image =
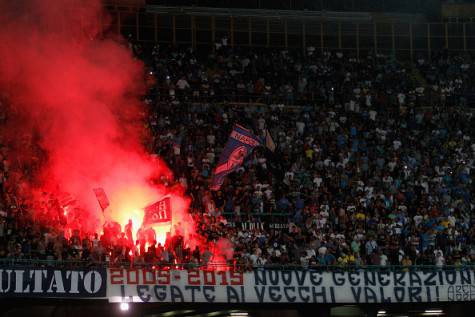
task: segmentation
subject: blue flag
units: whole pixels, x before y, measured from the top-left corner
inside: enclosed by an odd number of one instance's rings
[[[236,124],[233,129],[223,151],[220,156],[218,163],[213,173],[211,190],[219,190],[224,180],[225,176],[237,170],[243,163],[244,159],[251,153],[254,148],[261,145],[260,140],[249,130],[241,126]]]

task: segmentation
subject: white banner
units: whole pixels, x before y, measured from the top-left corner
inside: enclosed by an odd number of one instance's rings
[[[109,269],[108,274],[107,296],[110,302],[145,302],[230,303],[397,303],[453,301],[475,301],[475,271],[391,272],[387,271],[375,272],[366,271],[354,272],[321,272],[313,270],[273,270],[263,269],[245,273],[228,271],[119,269]]]
[[[0,269],[0,298],[11,297],[34,297],[55,298],[59,297],[76,298],[104,298],[106,295],[106,269],[102,268],[90,269],[69,269],[5,267]]]

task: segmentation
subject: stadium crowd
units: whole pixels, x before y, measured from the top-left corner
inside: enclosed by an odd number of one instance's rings
[[[190,210],[197,224],[197,232],[211,242],[228,238],[234,247],[234,257],[228,261],[245,269],[263,265],[340,266],[384,266],[396,265],[409,268],[415,265],[458,266],[475,264],[475,228],[472,224],[473,196],[473,174],[475,149],[474,118],[466,106],[473,83],[473,64],[467,56],[436,55],[431,61],[420,58],[413,64],[405,64],[386,56],[373,55],[359,61],[340,52],[320,54],[310,47],[305,56],[286,51],[238,52],[231,49],[223,41],[211,55],[199,56],[190,49],[182,50],[154,47],[150,54],[140,51],[157,81],[144,102],[151,111],[146,125],[152,133],[152,141],[146,144],[149,150],[163,158],[173,170],[177,181],[182,184],[192,199]],[[208,265],[214,252],[208,248],[189,249],[180,235],[170,237],[164,247],[149,238],[147,249],[141,240],[134,249],[126,228],[108,228],[103,235],[86,235],[76,230],[68,240],[61,232],[47,232],[48,227],[32,219],[29,210],[36,205],[21,203],[20,185],[23,174],[16,172],[7,146],[3,145],[1,152],[0,258],[59,260],[80,260],[96,262],[149,264],[184,263],[191,265]],[[269,130],[277,149],[258,147],[238,171],[228,176],[219,191],[209,191],[212,172],[234,123],[241,123],[262,137]],[[45,195],[45,208],[61,208],[58,199]]]

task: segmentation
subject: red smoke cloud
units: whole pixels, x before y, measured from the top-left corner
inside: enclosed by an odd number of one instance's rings
[[[10,107],[7,126],[2,129],[3,140],[13,141],[13,155],[23,164],[33,164],[36,153],[29,152],[28,142],[39,144],[46,159],[36,176],[33,187],[41,191],[55,191],[58,186],[64,191],[72,194],[84,208],[74,224],[84,232],[99,231],[104,221],[109,218],[117,221],[123,226],[129,218],[133,218],[136,231],[143,217],[143,207],[171,191],[174,216],[174,226],[180,226],[181,233],[186,237],[194,231],[193,223],[187,212],[189,202],[180,188],[170,189],[162,185],[150,185],[150,177],[172,177],[171,172],[161,160],[153,161],[140,142],[145,138],[143,117],[146,111],[139,98],[145,92],[143,64],[133,57],[126,45],[110,38],[99,38],[102,9],[100,0],[30,0],[26,1],[1,1],[0,6],[0,88],[6,96]],[[108,195],[111,205],[103,216],[92,190],[96,187],[103,187]]]

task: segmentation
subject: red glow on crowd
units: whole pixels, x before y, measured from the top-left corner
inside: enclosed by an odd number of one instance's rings
[[[173,216],[171,225],[153,225],[156,240],[164,246],[169,232],[183,236],[185,245],[191,247],[198,245],[193,220],[187,212],[189,201],[182,188],[170,187],[169,183],[173,176],[164,162],[148,153],[143,145],[148,140],[143,120],[147,110],[140,100],[146,89],[143,64],[135,59],[124,41],[116,38],[103,37],[98,17],[103,14],[100,0],[32,0],[19,2],[7,1],[0,4],[2,31],[0,35],[0,86],[9,102],[9,124],[1,129],[2,138],[11,144],[20,167],[34,168],[30,180],[20,185],[26,201],[33,204],[34,217],[70,237],[76,234],[83,236],[105,231],[103,225],[119,226],[117,230],[125,232],[130,219],[128,244],[132,245],[138,240],[144,214],[144,207],[166,195],[171,195]],[[103,187],[110,201],[110,206],[102,212],[92,188]]]

